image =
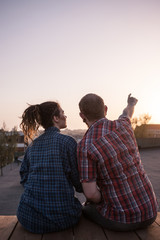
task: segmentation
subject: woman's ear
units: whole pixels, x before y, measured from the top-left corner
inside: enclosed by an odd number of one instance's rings
[[[59,117],[57,116],[53,116],[53,121],[54,123],[58,123],[59,121]]]

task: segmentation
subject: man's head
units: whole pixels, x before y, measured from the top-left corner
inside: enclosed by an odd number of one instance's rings
[[[107,111],[107,107],[104,104],[104,103],[103,99],[99,96],[95,94],[91,93],[86,95],[80,100],[79,105],[80,111],[80,115],[84,122],[86,122],[88,126],[88,122],[92,123],[100,119],[105,117]]]

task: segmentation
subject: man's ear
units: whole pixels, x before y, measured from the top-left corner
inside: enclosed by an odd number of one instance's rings
[[[80,112],[79,114],[83,121],[84,122],[86,123],[86,118],[84,114]]]
[[[106,116],[107,115],[107,111],[108,109],[106,105],[104,107],[104,115]]]

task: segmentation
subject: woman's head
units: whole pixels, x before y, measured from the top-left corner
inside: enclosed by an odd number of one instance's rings
[[[20,125],[23,131],[25,136],[25,140],[31,139],[31,141],[37,132],[40,125],[41,126],[45,129],[45,130],[50,127],[55,126],[53,125],[57,126],[57,120],[59,123],[59,120],[62,116],[64,113],[60,106],[57,102],[48,101],[40,104],[34,105],[30,105],[24,112],[22,116],[22,121]],[[61,125],[58,127],[62,128],[67,127]]]

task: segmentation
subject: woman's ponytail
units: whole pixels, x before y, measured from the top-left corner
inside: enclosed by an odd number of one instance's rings
[[[22,116],[22,121],[20,125],[24,134],[25,142],[28,142],[29,139],[33,140],[33,139],[37,132],[39,127],[41,124],[40,109],[40,105],[36,104],[38,105],[30,105],[24,112]]]
[[[24,112],[22,116],[22,121],[20,125],[21,128],[24,134],[24,138],[27,143],[29,139],[32,141],[37,134],[37,133],[39,126],[42,126],[45,130],[50,127],[54,126],[53,119],[54,116],[59,116],[60,112],[60,105],[56,102],[55,102],[50,101],[35,105],[30,105]]]

